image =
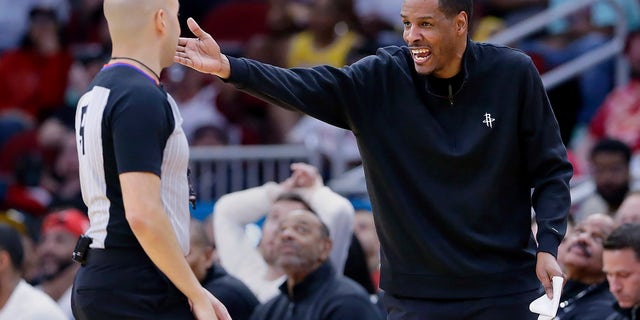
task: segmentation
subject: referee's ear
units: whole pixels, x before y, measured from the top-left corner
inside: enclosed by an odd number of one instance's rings
[[[157,31],[161,33],[164,33],[167,27],[166,21],[165,20],[167,16],[167,15],[164,9],[158,9],[154,15],[154,26]]]

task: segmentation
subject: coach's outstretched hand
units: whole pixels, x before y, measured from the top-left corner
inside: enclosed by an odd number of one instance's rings
[[[193,18],[188,18],[187,23],[190,30],[197,38],[179,38],[174,61],[191,68],[204,73],[209,73],[225,79],[229,77],[230,73],[230,69],[229,62],[226,56],[222,54],[219,46],[214,39],[210,35],[200,28]]]

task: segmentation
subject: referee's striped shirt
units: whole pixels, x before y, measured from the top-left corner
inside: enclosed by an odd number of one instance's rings
[[[141,248],[125,217],[119,174],[127,172],[152,172],[161,178],[161,198],[182,250],[185,255],[189,252],[189,224],[187,168],[188,164],[188,143],[181,127],[182,119],[175,101],[152,79],[138,69],[130,65],[117,63],[105,66],[89,86],[89,91],[80,99],[76,113],[75,125],[78,150],[82,196],[87,206],[91,224],[87,234],[93,239],[92,248]]]

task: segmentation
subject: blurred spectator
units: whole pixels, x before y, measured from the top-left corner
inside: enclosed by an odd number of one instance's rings
[[[368,37],[374,37],[380,46],[384,46],[394,44],[404,44],[401,35],[401,31],[403,28],[399,10],[402,4],[402,0],[355,0],[355,11],[361,23],[363,31]]]
[[[43,187],[41,183],[44,170],[42,156],[36,152],[30,152],[28,153],[19,155],[10,179],[6,194],[1,204],[1,209],[16,209],[21,211],[32,217],[36,217],[44,215],[48,206],[51,201],[51,194]]]
[[[38,120],[42,120],[51,114],[64,103],[64,94],[67,84],[67,79],[72,59],[61,38],[61,25],[55,11],[51,9],[36,7],[29,12],[29,28],[19,49],[7,52],[0,57],[0,113],[7,110],[18,110]]]
[[[627,145],[621,141],[610,139],[603,139],[596,144],[592,150],[590,156],[590,170],[592,178],[595,184],[596,192],[579,206],[573,216],[576,222],[582,221],[586,216],[596,213],[605,213],[612,217],[630,190],[631,182],[630,167],[631,151]]]
[[[72,50],[76,55],[90,53],[97,54],[103,52],[110,52],[111,42],[105,17],[103,11],[103,0],[74,0],[74,4],[71,14],[70,20],[66,27],[65,32],[66,39],[68,40]]]
[[[246,56],[264,62],[279,66],[284,66],[286,59],[287,43],[291,35],[301,30],[308,24],[309,14],[309,8],[305,1],[287,0],[268,0],[268,9],[266,15],[266,34],[257,34],[251,37],[247,43],[246,48]]]
[[[186,23],[186,18],[191,17],[198,21],[202,21],[206,14],[218,6],[222,4],[226,3],[230,1],[234,1],[238,2],[238,0],[209,0],[205,1],[197,0],[192,0],[188,1],[182,0],[180,3],[180,26],[183,33],[189,33],[189,29]],[[240,0],[245,1],[247,0]]]
[[[17,230],[21,234],[24,256],[22,267],[22,276],[24,280],[31,284],[37,283],[37,281],[39,270],[36,248],[32,234],[36,232],[39,234],[40,230],[31,230],[27,224],[27,216],[18,210],[10,209],[5,211],[0,211],[0,222],[8,225]]]
[[[355,53],[365,43],[360,30],[360,24],[355,14],[352,0],[318,0],[311,6],[311,16],[307,30],[295,34],[291,37],[285,67],[306,67],[318,65],[330,65],[336,67],[341,67],[353,61]],[[319,150],[332,163],[357,163],[360,159],[356,141],[352,132],[339,128],[305,115],[276,107],[270,107],[270,114],[280,126],[279,130],[286,137],[285,141],[292,143],[303,143],[312,149]],[[345,167],[338,171],[346,171]],[[343,172],[332,172],[338,174]]]
[[[200,283],[225,305],[231,317],[236,320],[245,320],[249,319],[254,309],[259,303],[256,297],[246,285],[236,278],[230,275],[218,264],[215,246],[209,239],[202,223],[192,218],[190,228],[190,251],[186,258],[190,266]]]
[[[0,207],[5,209],[12,208],[19,210],[31,216],[40,216],[46,213],[47,209],[52,202],[52,194],[56,193],[58,185],[53,176],[58,155],[69,138],[70,130],[68,122],[57,115],[46,119],[39,127],[18,134],[12,137],[0,150],[0,175],[8,181],[8,189],[4,200],[0,203]],[[67,110],[73,112],[72,108]]]
[[[349,63],[351,51],[361,44],[362,38],[358,31],[359,23],[353,12],[353,5],[352,0],[316,0],[311,7],[309,24],[307,29],[293,35],[290,40],[285,67],[306,67],[324,64],[341,67]]]
[[[586,154],[593,144],[599,140],[608,137],[620,140],[628,144],[632,149],[634,153],[640,151],[640,31],[635,31],[628,35],[627,41],[624,52],[629,65],[630,81],[626,84],[616,88],[607,96],[603,104],[599,107],[597,112],[591,121],[586,135],[582,140],[577,142],[576,150],[580,154]]]
[[[615,304],[616,312],[606,319],[609,320],[631,320],[640,318],[640,224],[625,224],[613,231],[606,240],[604,244],[603,263],[603,269],[607,276],[608,281],[610,285],[610,290],[618,302]]]
[[[482,16],[487,17],[492,17],[500,19],[507,27],[515,24],[529,17],[546,9],[548,5],[549,0],[481,0],[476,1],[482,5]]]
[[[255,310],[252,319],[257,320],[304,319],[308,320],[319,319],[365,319],[374,320],[383,318],[378,312],[370,301],[365,291],[355,282],[339,274],[328,260],[331,251],[332,243],[329,230],[318,215],[305,209],[290,211],[284,214],[276,232],[275,245],[275,263],[286,273],[286,280],[280,287],[280,294]]]
[[[275,108],[262,101],[241,92],[231,85],[226,84],[221,87],[220,99],[218,99],[218,106],[229,121],[241,127],[243,144],[254,143],[283,143],[286,132],[300,116],[288,111],[282,112],[279,108]],[[268,0],[265,15],[265,29],[261,32],[253,34],[246,42],[243,47],[246,57],[272,64],[278,66],[284,66],[286,63],[289,40],[292,35],[304,29],[309,24],[310,4],[314,0]]]
[[[623,201],[615,215],[615,221],[617,225],[621,225],[627,223],[640,223],[640,191],[633,191],[628,194]]]
[[[372,301],[378,301],[378,288],[374,286],[367,264],[366,256],[362,246],[355,234],[353,234],[350,245],[347,258],[344,269],[343,275],[358,283],[369,295]]]
[[[37,287],[56,301],[61,309],[69,319],[73,319],[71,307],[71,297],[72,287],[75,275],[80,266],[72,260],[72,253],[78,239],[89,227],[89,219],[84,213],[76,209],[68,209],[49,213],[43,221],[41,238],[37,248],[38,259],[40,268],[40,282]]]
[[[301,163],[291,165],[292,176],[279,184],[270,181],[262,186],[228,194],[220,198],[215,204],[213,218],[214,234],[222,266],[230,273],[244,282],[256,295],[261,302],[265,302],[277,294],[284,272],[274,264],[274,238],[280,220],[285,213],[295,209],[314,209],[330,228],[334,245],[331,251],[331,261],[337,271],[342,274],[347,255],[352,233],[353,219],[353,208],[349,201],[323,185],[322,179],[314,166]],[[244,227],[262,218],[266,213],[266,219],[262,226],[262,237],[257,248]]]
[[[75,108],[80,98],[87,90],[90,83],[95,76],[102,68],[108,60],[107,56],[103,51],[99,50],[94,51],[88,50],[89,51],[77,52],[69,73],[69,79],[65,94],[65,105]]]
[[[0,56],[4,50],[14,49],[19,46],[21,40],[28,27],[29,11],[35,6],[54,8],[58,16],[64,22],[68,21],[70,6],[67,0],[22,0],[18,1],[12,0],[0,0],[0,30],[3,30],[0,34]]]
[[[380,245],[376,230],[372,212],[370,207],[360,206],[354,204],[355,211],[354,226],[354,232],[361,244],[364,250],[366,256],[368,269],[371,277],[376,289],[379,287],[380,267]]]
[[[176,101],[179,106],[181,115],[183,119],[182,127],[189,141],[193,141],[193,137],[195,130],[199,127],[206,125],[210,125],[222,128],[227,125],[227,121],[223,115],[217,109],[216,102],[218,90],[207,75],[175,63],[167,71],[166,89]]]
[[[50,297],[38,290],[34,288],[21,278],[22,265],[24,254],[19,233],[14,229],[6,224],[0,223],[0,319],[39,319],[62,320],[66,319],[65,315]]]
[[[192,146],[223,146],[229,144],[229,138],[227,132],[219,127],[215,125],[203,125],[198,127],[197,127],[193,133],[190,144]]]
[[[216,41],[224,52],[234,56],[243,55],[246,48],[246,41],[255,35],[267,32],[267,19],[268,5],[266,1],[260,0],[237,0],[233,1],[225,1],[218,5],[212,7],[209,11],[205,11],[200,24],[207,30],[216,36]],[[240,16],[244,21],[250,21],[250,23],[236,24],[237,20]],[[187,27],[184,31],[190,34]],[[233,24],[233,27],[228,27]]]
[[[609,291],[606,276],[602,270],[602,255],[604,239],[609,235],[614,228],[614,222],[612,218],[603,214],[594,214],[579,223],[568,237],[562,251],[558,251],[558,257],[565,269],[567,280],[562,291],[560,306],[556,320],[603,320],[613,311],[612,306],[615,300]]]
[[[578,12],[565,19],[552,23],[549,28],[550,35],[541,39],[522,42],[518,46],[526,52],[539,55],[543,58],[547,69],[554,68],[594,49],[609,41],[613,33],[614,27],[619,20],[613,7],[605,1],[600,1],[589,9]],[[582,125],[587,125],[613,86],[613,58],[584,71],[579,77],[580,96],[582,103],[578,115],[577,124]],[[626,21],[630,30],[637,30],[640,26],[640,3],[636,0],[616,0],[626,15]],[[553,8],[565,4],[568,0],[549,0],[549,7]]]
[[[47,186],[52,195],[52,199],[48,207],[51,211],[64,207],[73,207],[87,213],[87,208],[83,200],[80,188],[79,167],[77,151],[77,145],[74,132],[69,131],[64,138],[62,142],[61,148],[57,155],[52,172],[52,178],[49,186]]]
[[[490,37],[499,32],[505,29],[506,27],[502,19],[492,16],[488,16],[479,20],[478,25],[474,29],[472,39],[475,41],[482,42],[487,41]]]
[[[286,143],[303,144],[309,148],[318,151],[325,157],[331,170],[332,177],[341,174],[345,171],[354,167],[361,163],[361,159],[355,136],[350,130],[346,130],[318,120],[304,114],[289,131],[286,135]]]

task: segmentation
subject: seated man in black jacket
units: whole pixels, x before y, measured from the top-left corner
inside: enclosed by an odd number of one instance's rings
[[[186,258],[190,266],[196,277],[203,287],[216,296],[226,307],[231,317],[235,320],[244,320],[249,319],[253,311],[259,302],[253,293],[243,282],[229,274],[218,263],[215,252],[215,245],[207,234],[203,224],[195,219],[191,219],[190,228],[190,251]]]
[[[615,300],[609,291],[605,273],[602,270],[602,256],[604,239],[609,235],[614,228],[614,222],[612,218],[603,214],[594,214],[577,224],[575,228],[568,236],[562,251],[559,251],[558,258],[564,266],[568,279],[561,296],[557,319],[564,320],[604,320],[612,311],[612,305]]]
[[[640,224],[624,224],[612,232],[604,243],[603,264],[603,269],[610,284],[610,290],[616,298],[617,302],[614,307],[617,310],[606,320],[625,320],[640,319]]]
[[[276,264],[283,269],[288,279],[280,287],[280,294],[255,310],[252,319],[259,320],[304,319],[308,320],[321,319],[382,319],[382,315],[377,311],[363,288],[352,280],[337,274],[328,259],[332,244],[328,228],[315,213],[307,210],[296,210],[288,212],[280,223],[275,242],[276,256]]]

